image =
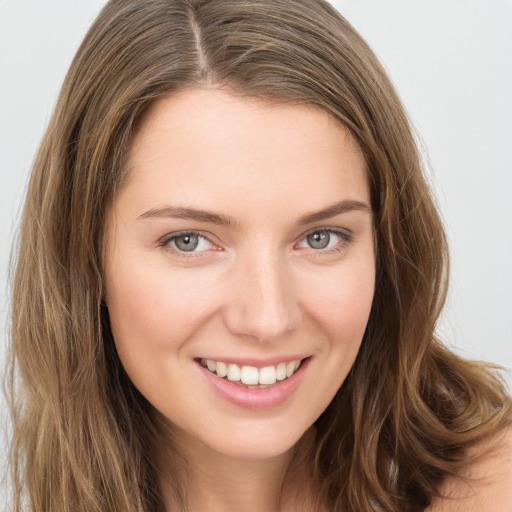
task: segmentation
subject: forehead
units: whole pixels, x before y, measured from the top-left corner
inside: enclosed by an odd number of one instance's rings
[[[273,199],[282,203],[308,200],[311,208],[339,200],[340,196],[358,196],[352,198],[370,202],[366,167],[363,155],[350,133],[328,113],[309,105],[274,104],[239,97],[214,89],[190,89],[171,95],[154,103],[141,121],[133,136],[127,159],[127,170],[129,178],[125,187],[134,200],[151,197],[153,202],[165,202],[169,200],[196,201],[214,207],[233,204],[233,198],[244,197],[246,202],[260,203],[263,208],[266,201]]]

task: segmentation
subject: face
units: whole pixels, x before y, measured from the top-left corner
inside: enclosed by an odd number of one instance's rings
[[[375,267],[369,185],[363,156],[347,131],[323,111],[309,106],[278,106],[234,97],[217,90],[187,90],[156,102],[136,130],[128,157],[128,180],[122,187],[109,214],[106,235],[106,299],[118,354],[132,382],[168,423],[184,452],[194,447],[236,458],[267,458],[286,453],[323,412],[346,377],[356,357],[368,319],[374,291]]]

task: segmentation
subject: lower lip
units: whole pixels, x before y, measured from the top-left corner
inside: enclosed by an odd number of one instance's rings
[[[208,383],[220,396],[235,405],[242,408],[256,410],[272,408],[281,404],[294,394],[301,382],[311,358],[307,358],[301,362],[300,366],[292,376],[269,387],[265,388],[249,388],[220,377],[210,371],[197,363]]]

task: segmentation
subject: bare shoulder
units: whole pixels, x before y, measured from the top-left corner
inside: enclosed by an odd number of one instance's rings
[[[504,430],[489,440],[474,448],[468,455],[469,464],[466,473],[460,478],[451,478],[446,480],[440,488],[440,493],[445,498],[435,498],[426,512],[510,512],[512,508],[512,427]]]

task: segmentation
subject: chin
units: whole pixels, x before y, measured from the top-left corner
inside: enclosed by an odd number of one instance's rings
[[[246,436],[238,436],[227,439],[224,446],[219,447],[225,455],[235,459],[248,460],[266,460],[280,457],[289,452],[298,443],[302,436],[277,436],[273,434],[259,434],[253,433],[250,437]]]
[[[230,428],[220,428],[216,425],[211,425],[207,431],[193,433],[195,439],[191,440],[189,434],[180,429],[173,435],[175,444],[178,450],[184,447],[203,457],[224,457],[235,460],[267,460],[280,457],[289,453],[309,429],[307,425],[303,429],[296,425],[292,428],[277,424],[271,421],[267,422],[260,420],[253,422],[244,422]],[[184,435],[189,437],[186,441],[180,437]]]

